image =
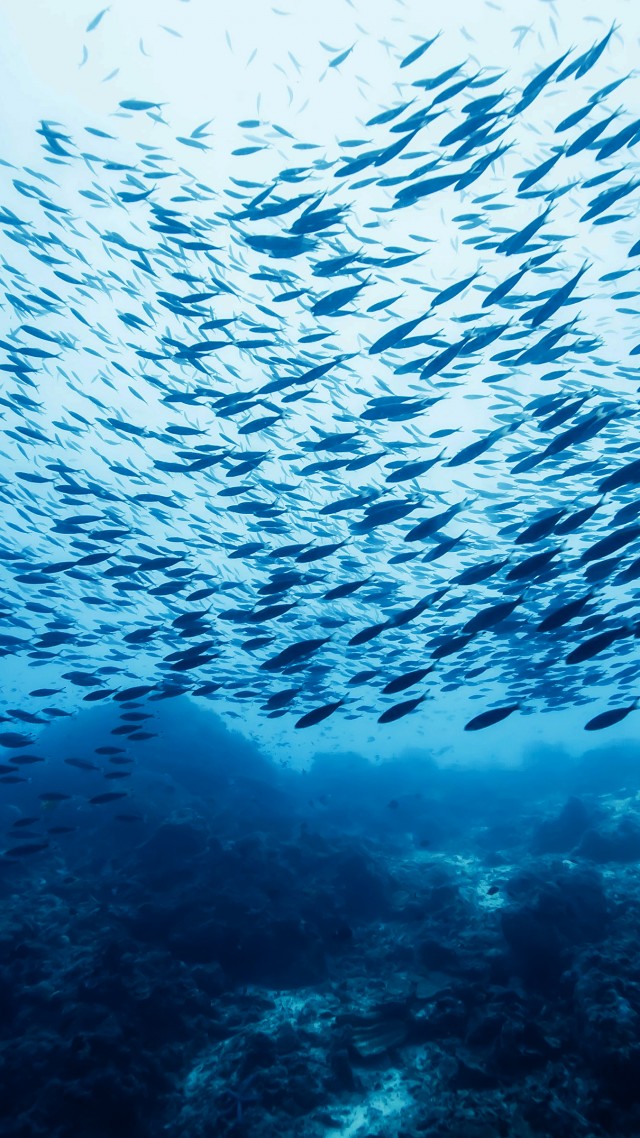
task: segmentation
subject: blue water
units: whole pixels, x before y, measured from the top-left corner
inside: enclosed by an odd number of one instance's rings
[[[638,402],[638,11],[624,0],[602,9],[529,0],[514,11],[491,1],[427,13],[419,3],[215,6],[196,0],[54,6],[39,1],[0,16],[0,92],[3,102],[0,220],[0,716],[0,1132],[10,1138],[208,1136],[602,1138],[640,1130],[637,864],[640,859],[637,747],[640,533]]]

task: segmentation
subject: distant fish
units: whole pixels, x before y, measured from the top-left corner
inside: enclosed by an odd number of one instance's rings
[[[125,110],[136,111],[147,111],[158,108],[161,104],[133,98],[123,100],[119,104],[120,107]]]
[[[100,768],[96,765],[86,760],[79,758],[72,758],[74,757],[63,760],[68,765],[73,766],[80,770],[91,772],[99,771]]]
[[[128,796],[126,792],[105,792],[89,798],[88,802],[92,805],[98,805],[110,803]]]
[[[4,851],[6,857],[13,858],[28,857],[44,851],[49,848],[49,842],[35,842],[33,843],[26,843],[22,845],[10,848]]]
[[[14,732],[0,732],[0,745],[8,749],[15,749],[24,747],[30,745],[33,741],[32,737]]]
[[[335,56],[329,61],[329,68],[336,68],[340,66],[349,56],[353,50],[354,45]]]
[[[110,11],[110,7],[106,7],[98,12],[90,21],[85,29],[87,34],[94,31],[99,25],[106,14]]]

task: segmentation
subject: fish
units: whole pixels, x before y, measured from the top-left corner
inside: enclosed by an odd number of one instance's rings
[[[592,601],[594,594],[589,593],[584,596],[575,599],[559,606],[550,608],[550,610],[537,625],[538,631],[544,632],[551,631],[562,626],[575,618],[584,608],[588,604]]]
[[[385,724],[396,721],[406,716],[416,709],[424,700],[426,696],[422,696],[407,700],[389,707],[378,716],[378,723]]]
[[[294,725],[296,729],[306,728],[317,724],[323,721],[334,713],[345,701],[341,699],[311,710],[298,719]]]
[[[463,503],[453,505],[440,513],[431,516],[414,526],[405,534],[404,539],[407,542],[420,541],[438,532],[446,526],[459,512],[463,507]]]
[[[637,708],[637,702],[635,701],[629,706],[618,708],[612,708],[593,717],[585,724],[584,729],[590,731],[601,730],[617,724],[626,718],[631,712]]]
[[[406,673],[387,682],[382,690],[384,694],[395,694],[419,683],[428,674],[433,671],[433,664],[423,668],[415,669]]]
[[[402,323],[391,330],[385,333],[377,339],[369,346],[368,351],[369,355],[376,355],[393,348],[409,336],[429,315],[429,310],[416,317]]]
[[[119,105],[123,110],[138,111],[147,111],[158,108],[160,104],[144,100],[133,98],[128,98],[120,102]]]
[[[50,843],[46,842],[30,842],[22,845],[10,848],[4,851],[4,857],[17,858],[32,856],[42,852],[49,848]]]
[[[505,427],[499,427],[474,443],[472,443],[463,448],[450,458],[445,464],[448,467],[457,467],[473,461],[492,447],[495,442],[516,430],[521,423],[517,421]]]
[[[33,738],[20,733],[4,731],[6,732],[0,732],[0,746],[9,749],[16,749],[28,746],[33,742]]]
[[[89,805],[99,805],[111,803],[128,796],[126,792],[103,792],[88,799]]]
[[[337,68],[349,57],[355,45],[352,46],[332,58],[329,62],[328,66],[331,68]]]
[[[516,711],[520,709],[520,703],[514,703],[491,709],[472,718],[464,727],[464,731],[475,731],[484,729],[504,720]]]
[[[263,662],[261,668],[273,671],[281,670],[291,665],[306,660],[328,642],[329,636],[319,638],[312,638],[294,643],[285,648],[274,657]]]
[[[415,711],[416,732],[426,729],[425,700],[461,719],[455,691],[496,704],[465,726],[476,731],[515,711],[570,709],[597,683],[614,716],[622,707],[616,675],[637,640],[640,526],[632,499],[640,482],[634,364],[638,355],[635,209],[640,188],[633,154],[640,132],[627,73],[610,71],[621,28],[602,23],[596,42],[562,43],[561,24],[537,18],[513,29],[515,43],[536,52],[492,66],[488,44],[474,40],[473,56],[460,58],[448,34],[393,36],[381,42],[392,93],[384,106],[364,43],[367,29],[321,47],[326,82],[339,83],[345,129],[335,139],[320,116],[312,139],[300,108],[302,59],[288,50],[280,73],[293,107],[279,124],[258,106],[230,130],[225,163],[201,165],[219,141],[219,124],[204,107],[179,126],[171,85],[158,103],[127,86],[84,126],[44,118],[33,124],[29,166],[9,138],[2,161],[7,178],[0,216],[3,295],[0,516],[1,654],[21,691],[2,708],[3,779],[13,782],[32,764],[35,793],[47,808],[72,796],[36,785],[47,727],[60,718],[115,713],[89,758],[61,755],[64,766],[137,787],[136,743],[152,755],[161,739],[143,717],[157,700],[215,699],[221,716],[240,716],[239,706],[307,728],[336,714],[327,735],[353,721],[393,722]],[[429,676],[429,693],[382,710],[355,690],[365,684],[386,697],[417,687]],[[88,20],[85,35],[112,30],[107,6]],[[357,90],[359,127],[347,130],[348,98]],[[161,42],[178,51],[184,23]],[[22,680],[44,667],[47,687]],[[135,41],[146,56],[149,36],[139,28]],[[543,116],[555,97],[565,109]]]
[[[424,41],[405,56],[400,63],[401,70],[409,66],[422,57],[437,40],[441,33],[436,34],[438,35]],[[378,121],[386,121],[381,119],[378,116]]]
[[[506,575],[507,580],[524,580],[528,578],[535,577],[549,569],[551,563],[558,555],[561,552],[560,547],[554,547],[532,555],[522,561],[517,563],[510,568]]]
[[[502,602],[488,607],[477,613],[466,622],[462,629],[462,635],[474,635],[479,632],[488,630],[509,617],[522,602],[524,597],[520,596],[511,601]]]
[[[496,574],[507,564],[509,559],[505,558],[481,563],[464,569],[452,579],[454,584],[468,585],[483,582]]]
[[[569,665],[579,664],[610,648],[616,641],[629,635],[631,630],[626,626],[621,625],[600,632],[582,642],[572,649],[565,658],[565,663]]]
[[[99,25],[106,14],[110,11],[110,7],[107,7],[97,12],[97,13],[89,22],[85,30],[87,34],[95,30]]]
[[[95,771],[99,771],[100,768],[96,765],[87,760],[72,757],[64,760],[67,765],[73,766],[80,770],[93,772]]]
[[[607,557],[634,542],[640,537],[640,526],[632,525],[614,531],[597,541],[582,552],[581,557],[581,562],[587,562]]]

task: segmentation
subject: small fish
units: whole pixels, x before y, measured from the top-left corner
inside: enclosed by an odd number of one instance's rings
[[[88,799],[89,804],[93,805],[106,804],[128,796],[126,792],[106,792],[94,796]]]
[[[29,745],[33,742],[33,738],[16,732],[0,732],[0,745],[8,749],[18,749]]]
[[[396,694],[419,682],[434,669],[432,664],[428,667],[414,670],[406,673],[388,682],[382,690],[386,694]]]
[[[509,617],[521,603],[523,599],[521,595],[512,601],[503,602],[490,606],[477,613],[467,621],[462,630],[463,634],[475,635],[476,633],[490,629]]]
[[[466,724],[464,730],[469,731],[474,731],[484,729],[497,723],[505,719],[522,706],[518,702],[489,710],[474,717]]]
[[[538,631],[544,632],[551,631],[562,626],[576,617],[582,610],[593,598],[593,594],[589,592],[586,596],[579,598],[553,609],[538,623],[537,627]]]
[[[161,104],[139,99],[132,98],[123,100],[119,104],[120,107],[125,110],[136,111],[147,111],[161,107]]]
[[[340,66],[349,56],[353,50],[355,45],[353,45],[348,49],[347,49],[329,61],[329,68],[336,68]]]
[[[65,764],[76,767],[77,769],[89,772],[99,771],[100,768],[96,765],[87,760],[72,757],[64,760]]]
[[[98,12],[90,21],[85,30],[87,34],[95,30],[99,25],[106,14],[110,11],[110,7],[106,7]]]
[[[328,641],[328,637],[322,638],[313,638],[294,643],[283,650],[271,659],[264,662],[260,667],[269,670],[280,670],[292,664],[301,662],[307,659]]]
[[[31,856],[44,851],[49,848],[49,842],[34,842],[7,849],[4,854],[5,857],[13,858]]]
[[[338,700],[312,710],[304,715],[295,722],[294,727],[298,729],[313,726],[327,718],[335,712],[339,707],[343,705],[344,700]]]
[[[607,557],[635,541],[640,537],[640,526],[632,525],[615,531],[598,540],[581,554],[581,562],[587,562]]]
[[[419,45],[403,58],[400,64],[400,69],[403,69],[420,59],[439,37],[441,34],[440,31],[437,35],[425,41]]]
[[[466,585],[479,583],[493,576],[501,570],[508,562],[508,558],[485,562],[474,566],[473,565],[462,571],[452,580],[454,584]]]
[[[633,711],[638,707],[637,700],[630,705],[625,707],[610,709],[595,716],[586,723],[584,729],[590,731],[601,730],[614,725],[622,721]]]
[[[411,542],[423,540],[428,537],[444,528],[459,512],[463,506],[463,502],[452,506],[438,514],[431,516],[410,529],[403,539],[407,542]]]
[[[378,723],[383,724],[394,722],[410,713],[414,710],[425,700],[426,696],[421,696],[416,698],[404,701],[386,709],[378,718]]]
[[[113,699],[119,702],[135,701],[145,696],[154,691],[156,684],[149,684],[147,685],[139,685],[119,691],[114,694]]]
[[[616,641],[629,635],[631,630],[626,626],[621,625],[596,634],[579,644],[569,652],[565,659],[565,664],[572,665],[581,663],[595,656],[611,647]]]

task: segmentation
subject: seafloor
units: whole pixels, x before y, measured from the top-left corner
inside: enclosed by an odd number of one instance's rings
[[[256,762],[234,772],[221,761],[200,778],[193,763],[188,777],[155,802],[151,788],[142,818],[95,811],[92,828],[78,826],[38,855],[0,858],[0,1132],[4,1138],[228,1138],[383,1138],[508,1138],[609,1138],[640,1133],[640,889],[640,812],[635,754],[623,751],[571,764],[552,755],[517,772],[442,771],[418,762],[371,767],[352,756],[325,758],[303,775]],[[73,823],[73,799],[48,813],[47,825]],[[19,845],[17,817],[3,807],[4,831]]]

